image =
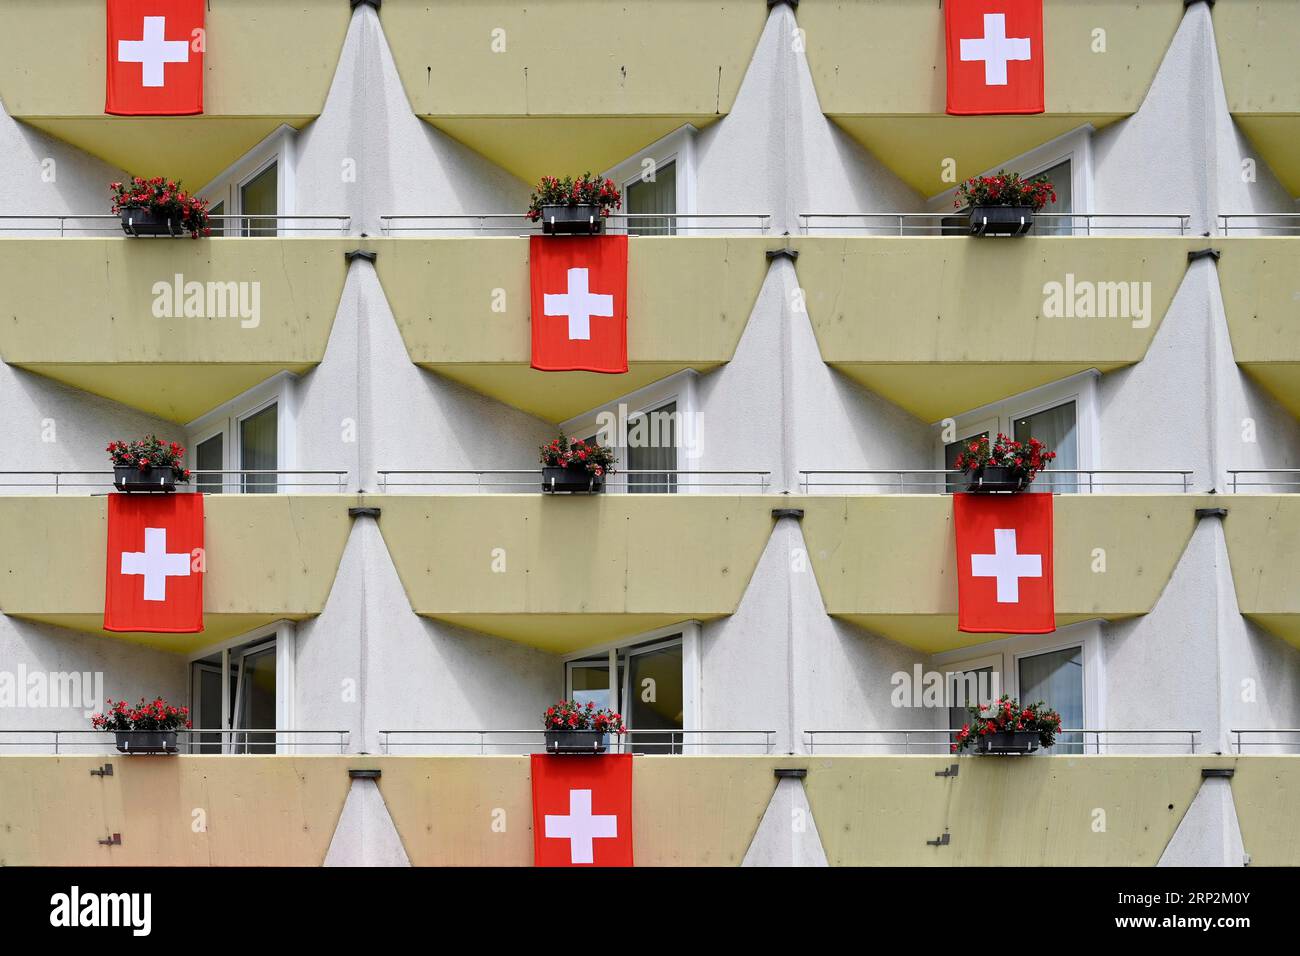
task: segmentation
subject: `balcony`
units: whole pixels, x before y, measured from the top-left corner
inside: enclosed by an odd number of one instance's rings
[[[1234,495],[1227,503],[1228,513],[1223,525],[1240,613],[1278,637],[1300,649],[1300,562],[1296,558],[1296,530],[1300,517],[1300,494],[1270,495]]]
[[[356,497],[329,495],[258,495],[212,495],[205,500],[207,568],[204,584],[205,631],[199,636],[160,634],[111,634],[102,630],[105,579],[104,566],[107,503],[105,497],[0,495],[0,609],[5,614],[168,650],[190,650],[227,639],[280,619],[300,619],[321,613],[330,590],[352,525],[346,510]]]
[[[935,777],[954,761],[950,756],[846,756],[638,757],[633,782],[635,860],[642,866],[739,865],[773,796],[775,768],[806,768],[805,790],[820,840],[831,865],[1155,865],[1199,790],[1204,768],[1234,768],[1231,784],[1245,847],[1255,865],[1293,865],[1300,848],[1293,823],[1300,786],[1300,761],[1293,757],[1177,755],[1173,756],[1097,756],[1013,761],[963,757],[959,776]],[[412,865],[531,865],[533,836],[527,825],[512,825],[504,832],[459,824],[482,816],[484,807],[499,807],[510,821],[528,821],[532,812],[528,756],[318,756],[115,758],[113,776],[91,776],[105,762],[102,756],[0,757],[0,853],[9,865],[321,865],[349,795],[349,769],[380,770],[377,786]],[[1096,807],[1125,807],[1100,834],[1082,825]],[[199,806],[225,824],[194,833],[191,810]],[[1006,801],[1009,771],[1015,771],[1017,789],[1035,799]],[[953,835],[948,846],[926,846],[944,831]],[[120,845],[100,845],[113,832],[122,834]]]
[[[1221,291],[1234,357],[1239,366],[1295,415],[1300,416],[1300,337],[1297,333],[1295,275],[1300,259],[1300,237],[1246,237],[1230,236],[1212,241],[1223,252],[1218,266]],[[1294,229],[1297,219],[1238,216],[1229,218],[1243,228],[1257,227]]]
[[[799,253],[796,267],[823,360],[858,382],[926,421],[937,421],[1093,367],[1103,372],[1141,361],[1185,274],[1188,251],[1206,246],[1207,240],[1188,237],[1029,237],[1008,241],[950,237],[851,237],[797,237],[790,242]],[[1058,283],[1065,301],[1075,302],[1071,291],[1090,283],[1099,317],[1056,317],[1048,312],[1047,284]]]
[[[284,123],[299,128],[321,113],[351,18],[348,5],[325,0],[285,4],[276,0],[246,0],[237,4],[207,4],[206,29],[212,40],[205,54],[204,115],[159,118],[109,116],[104,113],[105,51],[105,4],[97,0],[68,0],[59,4],[24,2],[0,5],[0,61],[7,65],[0,77],[0,99],[9,115],[136,175],[177,177],[194,188],[208,182]]]
[[[954,159],[961,179],[1026,152],[1086,123],[1099,128],[1137,111],[1184,14],[1182,0],[1096,5],[1060,0],[1044,1],[1045,77],[1046,111],[1039,116],[947,116],[944,11],[941,5],[889,0],[869,4],[804,4],[798,11],[798,24],[806,33],[808,62],[823,112],[922,195],[936,195],[954,184],[941,178],[945,159]],[[1279,51],[1275,61],[1280,83],[1294,89],[1294,77],[1281,78],[1290,56]],[[1104,55],[1092,52],[1090,41],[1097,29],[1105,30],[1107,49]],[[1277,45],[1292,33],[1273,36]]]
[[[413,362],[488,396],[550,421],[563,421],[686,368],[706,371],[730,360],[751,313],[769,267],[764,252],[777,242],[760,237],[636,237],[630,244],[628,272],[628,374],[608,375],[585,372],[544,373],[530,368],[531,347],[528,239],[517,237],[475,238],[415,238],[366,240],[366,247],[378,251],[376,270]],[[494,289],[504,292],[505,312],[493,312]]]
[[[305,372],[322,360],[348,272],[344,252],[356,244],[342,238],[264,238],[128,240],[119,231],[115,238],[0,238],[0,288],[5,289],[5,321],[0,324],[0,354],[5,362],[179,423],[190,421],[281,371]]]
[[[454,0],[434,5],[414,0],[391,0],[382,7],[381,22],[414,113],[527,182],[568,168],[606,169],[686,123],[701,127],[729,113],[766,21],[765,5],[726,3],[719,0],[634,0],[600,10],[598,36],[589,42],[575,37],[574,23],[589,23],[596,14],[585,0],[551,0],[541,7],[514,0]]]

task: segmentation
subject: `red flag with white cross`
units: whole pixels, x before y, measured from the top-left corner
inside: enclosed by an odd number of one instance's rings
[[[1053,495],[1027,492],[1006,494],[959,493],[953,496],[958,574],[958,628],[961,632],[1020,634],[1048,633],[1055,630],[1053,567]]]
[[[954,115],[1043,113],[1045,108],[1042,0],[948,0],[945,4],[947,63],[947,112]]]
[[[628,867],[633,866],[632,811],[632,754],[590,756],[533,754],[531,758],[533,801],[534,859],[536,867],[581,866]]]
[[[203,110],[204,52],[206,45],[204,30],[205,0],[106,0],[107,66],[105,112],[114,115],[151,116],[202,114]]]
[[[122,632],[195,633],[203,631],[204,530],[203,494],[178,494],[109,494],[108,499],[107,547],[104,630]]]
[[[547,371],[581,370],[615,374],[627,372],[627,286],[628,252],[627,236],[532,236],[530,242],[532,368]]]

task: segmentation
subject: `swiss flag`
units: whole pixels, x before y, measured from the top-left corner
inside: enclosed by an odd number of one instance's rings
[[[201,114],[203,110],[204,51],[206,40],[204,32],[205,0],[106,0],[107,67],[105,112],[109,114],[144,116]]]
[[[627,372],[627,279],[628,253],[627,236],[531,236],[530,245],[532,367],[544,371],[581,370],[614,374]]]
[[[202,494],[112,494],[108,496],[107,550],[104,630],[124,632],[194,633],[203,631],[204,510]]]
[[[1042,0],[948,0],[945,4],[947,58],[947,113],[959,115],[984,114],[1022,114],[1043,113],[1045,108]]]
[[[963,632],[1020,634],[1047,633],[1055,630],[1053,571],[1053,496],[1048,493],[983,494],[960,493],[953,496],[958,574],[958,629]]]
[[[536,866],[584,866],[624,867],[633,865],[632,818],[632,754],[589,756],[533,754],[531,758],[533,799],[534,861]]]

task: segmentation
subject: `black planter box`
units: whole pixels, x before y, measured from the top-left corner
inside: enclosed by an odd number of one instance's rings
[[[608,746],[608,734],[595,730],[577,731],[549,731],[545,731],[545,745],[547,753],[556,754],[593,755],[605,752]]]
[[[967,491],[975,493],[1004,492],[1023,492],[1028,486],[1028,482],[1023,475],[1016,475],[1011,468],[1003,466],[988,466],[971,475]]]
[[[118,751],[125,754],[143,753],[160,754],[174,754],[178,752],[176,731],[118,731],[116,735],[116,746]]]
[[[176,479],[174,470],[170,467],[161,467],[151,466],[145,469],[129,466],[114,466],[114,485],[121,492],[174,492],[176,488]]]
[[[542,205],[543,234],[552,235],[590,235],[599,234],[603,229],[603,218],[597,205],[591,204],[577,205]]]
[[[1028,206],[973,206],[970,210],[969,228],[972,235],[979,236],[1022,236],[1029,232],[1032,227],[1034,219],[1034,209]]]
[[[123,230],[128,236],[136,237],[147,236],[181,237],[184,233],[180,221],[174,217],[164,216],[142,207],[129,207],[121,209],[119,214]]]
[[[977,754],[1025,755],[1038,751],[1040,743],[1039,734],[1035,731],[1016,731],[991,734],[977,738]]]
[[[553,493],[559,492],[580,493],[602,493],[604,489],[604,476],[596,476],[584,468],[568,468],[552,466],[544,466],[542,470],[542,487],[544,492]]]

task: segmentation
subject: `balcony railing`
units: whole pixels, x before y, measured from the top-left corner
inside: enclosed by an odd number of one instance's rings
[[[305,470],[205,470],[192,470],[190,483],[177,485],[179,489],[209,493],[276,493],[283,490],[299,492],[303,489],[315,489],[323,493],[343,493],[347,488],[349,471]],[[113,491],[113,471],[22,471],[0,470],[0,494],[59,494],[65,492],[77,494],[105,494]]]
[[[830,753],[949,754],[960,728],[950,729],[876,729],[831,731],[825,730],[803,731],[808,753]],[[1147,752],[1168,753],[1197,753],[1199,730],[1156,730],[1150,729],[1128,730],[1062,729],[1049,753],[1053,755],[1082,755],[1132,751],[1138,747]]]
[[[381,492],[413,494],[460,494],[473,493],[518,494],[542,493],[541,469],[511,470],[378,470]],[[703,493],[708,494],[767,493],[770,484],[771,471],[700,471],[661,469],[636,470],[615,473],[606,480],[606,490],[615,493]]]
[[[607,233],[649,236],[741,234],[766,235],[770,225],[770,214],[648,214],[614,213],[604,219]],[[396,215],[379,217],[384,235],[433,236],[470,236],[501,235],[518,236],[541,234],[541,225],[520,214],[509,213],[495,214],[466,214]]]
[[[611,734],[608,752],[669,755],[734,754],[773,754],[776,730],[730,730],[630,729],[620,736]],[[409,754],[416,753],[497,755],[545,752],[545,735],[543,730],[380,730],[379,734],[382,754]]]
[[[814,493],[814,489],[834,489],[831,494],[875,493],[943,494],[966,489],[967,478],[964,472],[941,469],[915,469],[911,470],[800,470],[800,486],[803,493]],[[1194,471],[1069,469],[1051,469],[1037,473],[1032,488],[1062,494],[1168,489],[1188,493]],[[871,489],[856,492],[844,489]]]
[[[1230,731],[1236,753],[1241,754],[1251,752],[1278,754],[1300,754],[1300,729],[1234,729]]]
[[[1300,490],[1300,468],[1281,468],[1277,469],[1259,469],[1255,470],[1231,469],[1227,470],[1232,493],[1238,493],[1241,488],[1254,489],[1268,489],[1254,493],[1294,493]],[[1279,476],[1277,480],[1257,480],[1259,476]]]
[[[961,211],[934,213],[885,212],[879,213],[807,213],[799,215],[800,228],[803,235],[922,236],[970,235],[967,218]],[[1190,214],[1036,213],[1032,234],[1042,236],[1097,236],[1162,234],[1185,236],[1190,231]]]
[[[230,755],[291,753],[300,748],[313,748],[313,752],[331,752],[346,753],[350,732],[346,730],[268,729],[185,729],[176,731],[179,752],[191,754]],[[0,731],[0,753],[51,753],[55,754],[102,753],[117,754],[114,732],[82,729],[16,729]],[[127,733],[146,733],[138,730]]]
[[[1223,235],[1286,236],[1291,235],[1300,235],[1300,213],[1244,213],[1219,215],[1220,229]]]
[[[351,217],[342,216],[216,215],[208,217],[214,236],[233,237],[287,237],[317,235],[347,235],[351,227]],[[33,234],[44,237],[92,237],[108,234],[124,235],[119,216],[110,214],[62,215],[0,216],[0,236],[19,234]]]

